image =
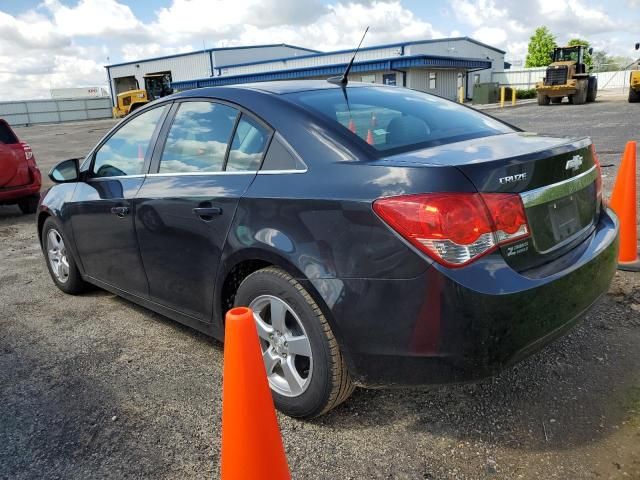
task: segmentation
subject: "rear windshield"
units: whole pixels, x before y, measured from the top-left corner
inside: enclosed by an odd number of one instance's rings
[[[514,132],[512,128],[485,115],[439,97],[403,88],[377,87],[352,87],[346,89],[348,104],[341,88],[299,92],[285,95],[291,100],[324,116],[371,145],[379,151],[389,154],[482,137]]]

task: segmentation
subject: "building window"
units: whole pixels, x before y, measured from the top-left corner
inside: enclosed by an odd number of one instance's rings
[[[363,75],[361,78],[361,82],[366,83],[375,83],[376,79],[375,74],[373,75]]]
[[[396,75],[397,74],[394,73],[390,74],[383,74],[383,84],[385,85],[389,85],[396,86],[397,84]]]
[[[429,81],[429,85],[428,88],[431,89],[436,89],[436,72],[429,72],[429,76],[428,77]]]
[[[474,85],[476,85],[480,84],[480,74],[474,74]]]

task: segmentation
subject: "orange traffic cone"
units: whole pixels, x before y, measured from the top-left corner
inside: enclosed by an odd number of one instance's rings
[[[348,128],[351,132],[355,134],[356,132],[356,127],[354,122],[353,119],[350,119],[349,121]]]
[[[374,145],[374,140],[373,136],[372,131],[373,130],[369,129],[367,135],[366,142],[370,145]]]
[[[636,141],[628,141],[623,156],[621,165],[609,204],[618,216],[620,221],[620,247],[618,261],[618,269],[628,271],[640,271],[640,261],[638,257],[637,234],[637,211],[636,160]]]
[[[262,478],[290,480],[290,474],[281,438],[271,394],[262,357],[255,323],[251,309],[243,307],[232,308],[226,315],[223,378],[221,480],[245,480]]]

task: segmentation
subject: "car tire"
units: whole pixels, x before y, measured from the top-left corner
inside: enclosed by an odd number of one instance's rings
[[[72,255],[66,250],[67,241],[63,235],[62,230],[53,218],[49,216],[44,223],[41,236],[43,253],[46,260],[46,264],[52,279],[59,289],[68,294],[76,295],[86,290],[87,284],[82,278]]]
[[[34,195],[27,197],[23,198],[18,201],[18,206],[23,214],[34,214],[37,210],[38,205],[39,201],[39,195]]]
[[[635,103],[640,102],[640,91],[635,91],[634,89],[630,88],[629,87],[628,102],[631,103]]]
[[[543,106],[549,105],[550,101],[550,97],[546,95],[539,93],[538,92],[537,97],[538,105]]]
[[[268,267],[252,273],[243,280],[237,292],[234,302],[236,306],[248,306],[253,309],[258,329],[263,356],[269,355],[269,367],[265,361],[275,406],[283,413],[292,417],[310,418],[322,415],[346,400],[355,388],[347,369],[345,361],[325,314],[301,284],[285,271],[275,267]],[[294,353],[290,350],[292,343],[284,340],[296,338],[297,349],[310,352],[309,356]],[[272,310],[284,311],[284,315],[277,315],[281,320],[272,320]],[[289,382],[294,368],[298,381]],[[305,347],[301,347],[303,336],[309,340]]]

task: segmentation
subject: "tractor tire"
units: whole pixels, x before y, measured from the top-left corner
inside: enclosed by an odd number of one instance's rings
[[[589,78],[588,83],[587,102],[594,102],[596,99],[598,86],[597,77],[593,76]]]
[[[552,97],[551,99],[551,103],[558,104],[560,104],[562,101],[563,97]]]
[[[580,80],[578,83],[578,88],[576,93],[570,97],[570,103],[573,103],[575,105],[581,105],[586,103],[588,90],[588,80]]]
[[[546,95],[539,93],[537,95],[538,105],[543,106],[549,105],[550,101],[550,97]]]
[[[629,88],[628,102],[631,103],[636,103],[640,102],[640,91],[637,91],[631,88]]]

